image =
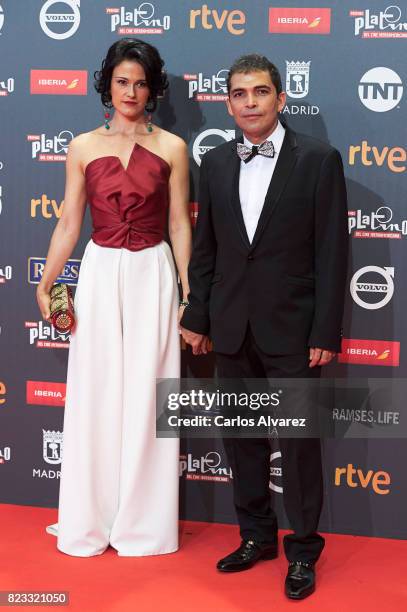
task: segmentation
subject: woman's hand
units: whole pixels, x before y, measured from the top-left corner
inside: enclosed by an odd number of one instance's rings
[[[50,321],[50,294],[43,290],[41,286],[38,286],[36,294],[37,298],[38,305],[42,316],[44,320]]]
[[[184,304],[182,305],[180,305],[178,311],[178,325],[179,329],[180,329],[179,325],[185,309],[186,305]]]

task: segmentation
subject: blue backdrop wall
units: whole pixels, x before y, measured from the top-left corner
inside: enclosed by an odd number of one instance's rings
[[[165,59],[171,85],[153,120],[184,138],[189,146],[191,162],[191,221],[197,217],[196,189],[202,153],[235,136],[235,126],[224,105],[227,69],[236,57],[249,52],[265,53],[280,69],[288,96],[283,115],[290,127],[329,142],[342,152],[349,196],[349,228],[351,239],[343,353],[327,374],[352,377],[404,377],[407,365],[403,346],[407,340],[404,314],[407,304],[405,282],[407,221],[406,140],[407,109],[406,76],[407,6],[400,0],[397,4],[376,0],[339,1],[291,0],[224,1],[156,0],[152,3],[64,0],[0,1],[0,502],[49,506],[57,506],[61,455],[63,451],[63,403],[69,336],[61,336],[42,321],[34,298],[50,236],[63,207],[65,153],[71,138],[102,123],[103,109],[93,87],[93,72],[99,68],[108,46],[122,36],[140,37],[156,45]],[[407,449],[403,439],[348,439],[324,441],[326,494],[321,526],[322,530],[406,538],[407,486],[405,472]],[[182,518],[235,522],[231,499],[232,475],[219,442],[209,440],[185,440],[180,460]],[[283,524],[287,525],[282,505],[280,455],[277,447],[272,448],[270,488]],[[212,355],[195,358],[183,350],[183,374],[190,376],[212,375]],[[82,253],[91,231],[87,216],[80,241],[62,276],[75,286]]]

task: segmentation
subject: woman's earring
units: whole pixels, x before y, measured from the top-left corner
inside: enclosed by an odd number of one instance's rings
[[[145,106],[145,110],[148,114],[147,115],[147,123],[146,127],[148,132],[150,133],[153,131],[152,120],[152,113],[154,109],[154,104],[153,100],[149,99],[148,99],[147,103]]]
[[[110,128],[109,121],[111,116],[109,111],[105,110],[104,115],[104,126],[106,130],[109,130]]]

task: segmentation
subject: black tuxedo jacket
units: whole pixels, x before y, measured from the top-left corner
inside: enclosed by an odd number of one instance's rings
[[[236,152],[236,139],[205,153],[201,164],[198,220],[194,237],[194,247],[188,273],[190,286],[189,303],[180,322],[182,326],[197,333],[210,334],[216,352],[233,354],[240,348],[249,322],[257,344],[267,354],[300,354],[310,346],[340,352],[341,324],[345,291],[348,241],[346,189],[342,161],[339,152],[328,144],[294,132],[286,126],[285,136],[252,243],[248,239],[243,219],[239,197],[240,160]]]

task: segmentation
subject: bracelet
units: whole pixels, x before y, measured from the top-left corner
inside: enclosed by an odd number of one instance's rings
[[[189,302],[187,301],[182,300],[182,301],[179,302],[179,306],[189,306]]]

